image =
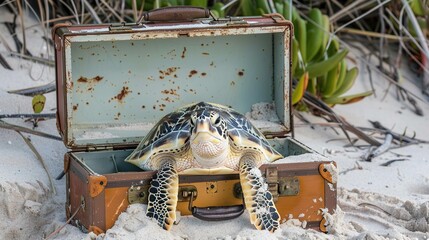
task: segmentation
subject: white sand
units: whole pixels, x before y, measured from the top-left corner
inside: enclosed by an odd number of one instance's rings
[[[328,159],[336,161],[338,168],[338,209],[336,214],[325,216],[329,223],[329,235],[302,229],[305,224],[298,215],[283,223],[280,229],[273,234],[263,231],[257,231],[250,225],[247,213],[234,220],[218,222],[206,222],[190,217],[181,217],[180,222],[168,233],[144,216],[145,205],[137,204],[130,206],[125,213],[121,214],[115,226],[97,239],[283,239],[429,239],[429,145],[416,145],[398,149],[374,158],[372,162],[364,162],[360,160],[366,151],[353,148],[344,148],[346,140],[328,141],[333,139],[344,138],[343,134],[337,135],[331,128],[303,126],[299,120],[295,119],[295,135],[297,139],[325,155]],[[45,170],[18,134],[12,131],[0,129],[0,230],[0,239],[41,239],[51,233],[65,223],[65,180],[55,181],[57,194],[53,197]],[[378,96],[367,98],[361,102],[352,105],[336,106],[335,110],[353,124],[360,126],[369,126],[368,120],[377,120],[387,127],[391,127],[397,132],[407,131],[410,135],[415,131],[418,138],[429,140],[429,104],[418,102],[426,115],[422,117],[416,116],[406,104],[399,103],[395,98],[394,91],[389,92],[385,100],[381,99],[388,84],[379,77],[374,76]],[[54,80],[54,69],[15,58],[6,57],[15,70],[10,71],[0,67],[0,113],[24,113],[31,112],[31,98],[7,94],[7,90],[15,89],[46,84]],[[32,142],[48,164],[48,170],[54,177],[63,169],[63,156],[66,150],[62,142],[30,135]],[[32,53],[46,52],[47,47],[41,38],[41,28],[37,27],[27,30],[27,42]],[[54,238],[59,239],[95,239],[94,234],[85,234],[69,224]],[[37,130],[57,135],[55,120],[40,122]],[[352,92],[357,92],[370,89],[366,76],[362,74]],[[47,94],[46,112],[55,107],[55,94]],[[21,119],[7,119],[8,122],[32,128],[32,123],[25,122]],[[379,165],[394,158],[407,158],[407,161],[395,162],[387,168]],[[0,9],[1,21],[11,21],[12,17],[4,9]],[[419,88],[406,81],[405,86],[420,96]],[[10,46],[15,46],[1,23],[0,30],[7,39]],[[315,155],[294,157],[292,160],[306,159],[312,161]],[[323,122],[318,118],[304,114],[309,119],[314,122]],[[5,53],[4,45],[0,43],[0,52]],[[35,21],[27,18],[27,27]],[[37,81],[30,79],[30,73]],[[393,153],[411,156],[398,156]]]

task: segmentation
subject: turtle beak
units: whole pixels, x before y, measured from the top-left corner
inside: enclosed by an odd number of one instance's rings
[[[220,143],[218,142],[222,140],[221,139],[215,135],[213,131],[211,130],[210,125],[208,121],[200,120],[199,120],[196,125],[195,127],[195,131],[192,138],[194,143],[197,144],[201,141],[210,141],[214,143],[215,144]]]
[[[210,132],[210,127],[208,122],[203,120],[198,120],[196,125],[195,128],[195,134],[197,135],[198,133],[205,132]]]
[[[196,136],[192,139],[192,143],[195,144],[199,144],[201,142],[210,142],[214,144],[219,144],[221,140],[217,137],[212,135],[211,133],[207,132],[200,132],[195,135]]]

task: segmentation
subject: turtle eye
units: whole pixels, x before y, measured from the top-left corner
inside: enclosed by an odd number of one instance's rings
[[[213,116],[211,120],[212,120],[212,124],[217,127],[220,125],[221,121],[221,117],[217,114]]]
[[[190,118],[191,122],[190,120],[192,126],[195,126],[197,118],[197,114],[195,113],[193,113]]]

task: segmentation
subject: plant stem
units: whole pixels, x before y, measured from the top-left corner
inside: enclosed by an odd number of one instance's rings
[[[425,57],[427,62],[428,60],[429,62],[429,48],[424,35],[414,14],[407,0],[402,0],[402,2],[404,6],[410,20],[414,28],[421,45],[423,49],[423,57]],[[424,94],[429,95],[429,79],[424,77],[423,76],[423,81],[422,85],[423,89],[422,90]]]

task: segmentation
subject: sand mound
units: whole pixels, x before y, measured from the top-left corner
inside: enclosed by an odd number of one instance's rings
[[[374,193],[361,192],[357,190],[349,191],[339,188],[339,205],[337,211],[334,215],[324,215],[329,223],[329,235],[311,230],[302,229],[303,223],[297,219],[289,219],[282,224],[279,230],[272,234],[266,231],[255,230],[249,221],[247,212],[235,220],[215,222],[205,222],[192,217],[181,217],[179,223],[169,232],[162,230],[156,223],[145,216],[146,206],[141,204],[130,205],[126,212],[122,213],[113,228],[97,237],[89,234],[85,237],[99,240],[104,239],[237,239],[306,239],[310,240],[319,239],[418,239],[427,239],[429,235],[427,231],[428,227],[428,209],[429,203],[415,204],[408,201],[404,202],[396,198]]]

